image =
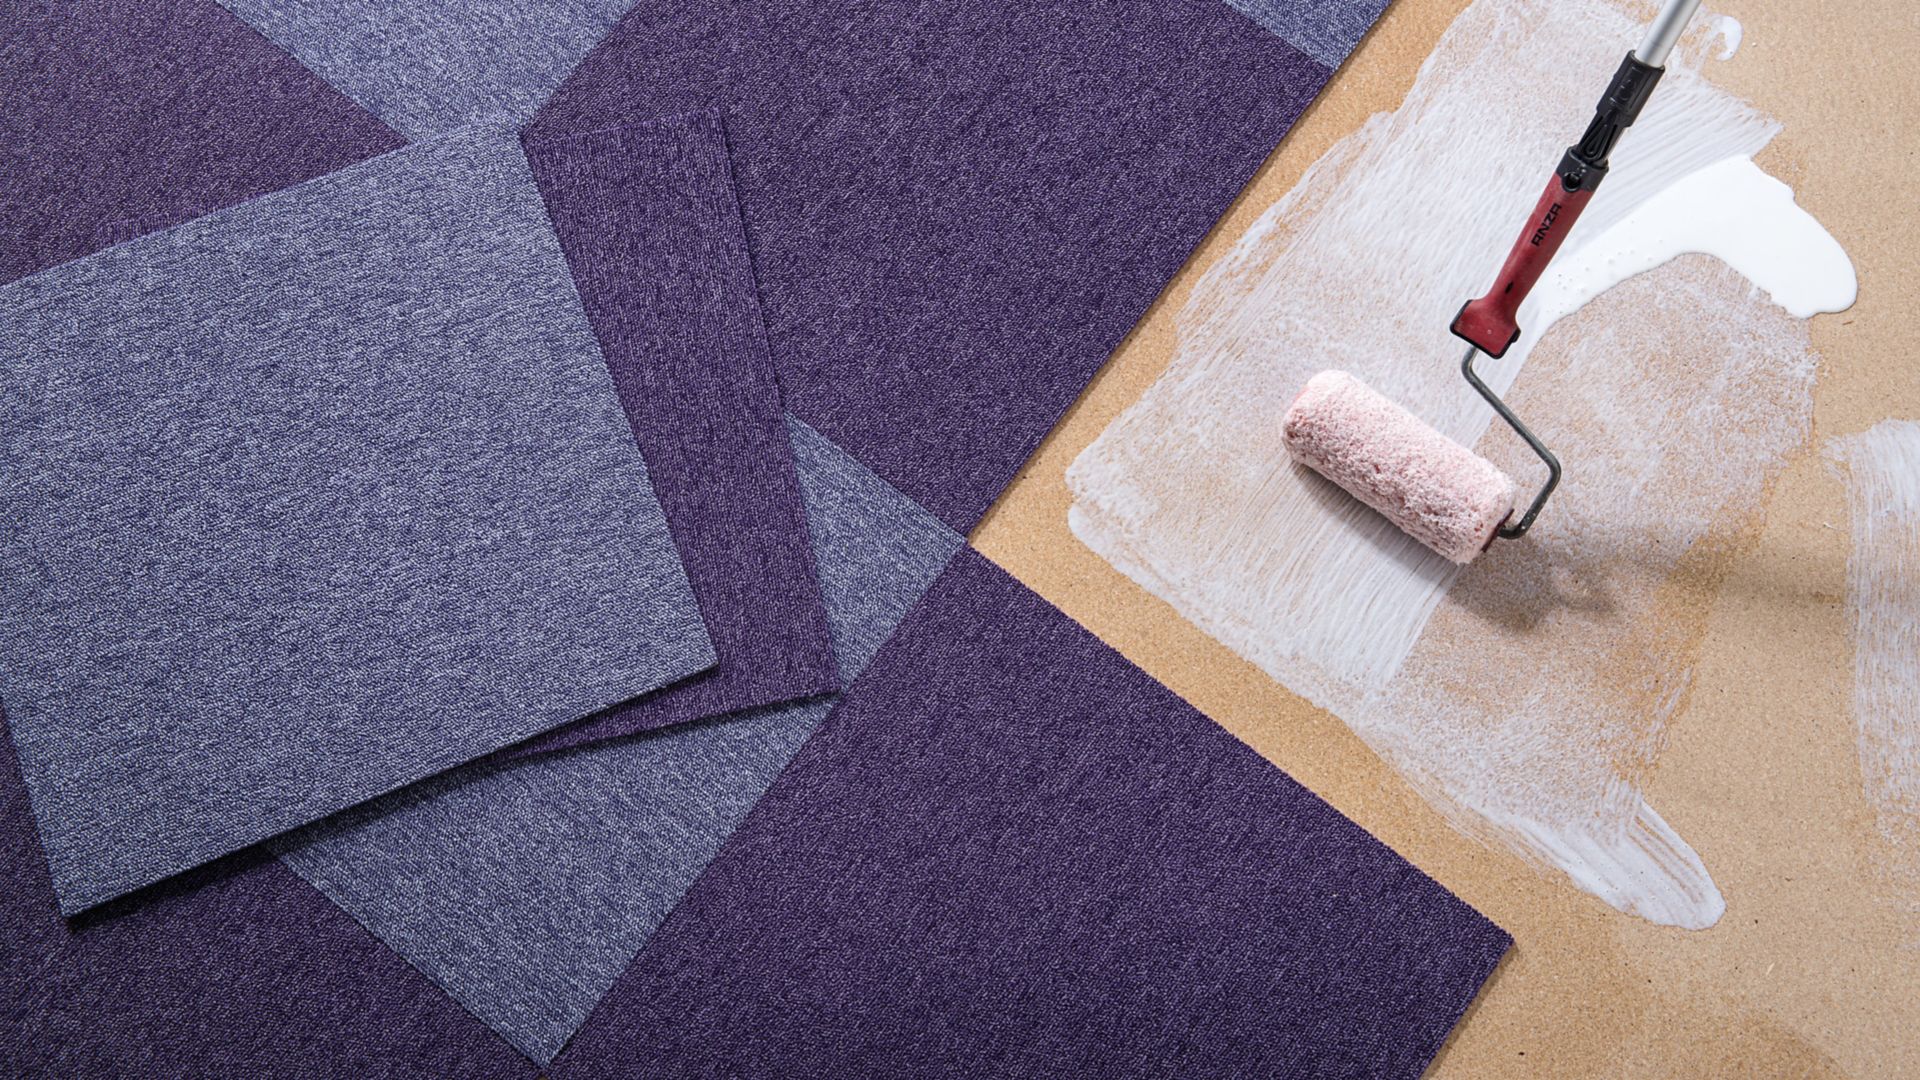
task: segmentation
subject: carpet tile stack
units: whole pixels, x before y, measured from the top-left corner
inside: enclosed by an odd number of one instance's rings
[[[0,1072],[52,1076],[1418,1076],[1510,946],[1508,936],[968,547],[969,531],[1380,13],[1377,0],[943,0],[536,0],[0,0],[0,759]]]

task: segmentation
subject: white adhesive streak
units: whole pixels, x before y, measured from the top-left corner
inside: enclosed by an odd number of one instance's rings
[[[1920,422],[1887,420],[1862,434],[1833,441],[1827,452],[1846,469],[1854,548],[1847,564],[1854,656],[1854,704],[1860,765],[1865,796],[1875,813],[1880,842],[1879,855],[1899,906],[1920,914]]]
[[[1203,276],[1178,318],[1178,346],[1168,372],[1072,464],[1070,526],[1091,548],[1242,656],[1346,721],[1462,828],[1557,867],[1616,907],[1668,925],[1711,926],[1725,905],[1698,857],[1646,803],[1638,787],[1684,697],[1704,616],[1667,617],[1672,580],[1694,550],[1724,542],[1757,514],[1763,488],[1809,431],[1814,361],[1799,314],[1846,306],[1856,286],[1844,251],[1752,160],[1778,125],[1702,79],[1689,60],[1729,29],[1703,27],[1686,41],[1552,273],[1521,310],[1521,343],[1479,369],[1502,392],[1529,366],[1513,402],[1570,466],[1563,486],[1526,543],[1500,544],[1463,573],[1286,457],[1278,418],[1311,374],[1343,368],[1508,470],[1526,488],[1541,471],[1504,429],[1486,437],[1492,414],[1459,377],[1448,323],[1461,302],[1485,289],[1552,165],[1639,28],[1601,0],[1479,0],[1450,27],[1398,111],[1377,115],[1334,147]]]
[[[1729,60],[1738,52],[1743,40],[1743,26],[1738,20],[1730,16],[1720,15],[1712,18],[1709,23],[1715,35],[1724,41],[1722,47],[1716,54],[1716,59],[1723,61]]]
[[[1835,239],[1795,203],[1792,188],[1762,171],[1749,157],[1731,157],[1694,172],[1649,198],[1606,232],[1583,243],[1544,275],[1533,298],[1539,320],[1546,325],[1574,312],[1623,279],[1651,270],[1684,253],[1708,253],[1723,261],[1790,314],[1800,318],[1848,309],[1857,296],[1857,281],[1851,261]]]
[[[1712,925],[1724,910],[1724,902],[1700,858],[1643,799],[1627,829],[1620,831],[1567,830],[1562,823],[1543,823],[1516,816],[1505,822],[1550,862],[1565,869],[1576,885],[1622,911],[1629,911],[1658,924],[1700,928]]]

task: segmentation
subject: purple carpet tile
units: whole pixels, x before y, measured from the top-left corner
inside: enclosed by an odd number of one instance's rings
[[[757,291],[731,182],[725,136],[717,116],[627,126],[527,144],[529,160],[641,450],[720,660],[715,670],[537,738],[514,751],[521,754],[562,748],[827,692],[839,686],[777,383],[767,352]]]
[[[1505,933],[976,553],[959,555],[736,832],[549,1071],[554,1080],[625,1076],[1418,1076],[1511,944]]]
[[[541,135],[610,126],[628,115],[724,108],[747,230],[787,408],[963,534],[973,526],[1329,78],[1330,69],[1219,0],[873,0],[831,4],[784,0],[662,0],[635,6],[537,114],[530,130]],[[1322,0],[1329,22],[1356,4]]]

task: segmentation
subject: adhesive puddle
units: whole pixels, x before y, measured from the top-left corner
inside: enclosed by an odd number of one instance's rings
[[[1828,455],[1840,466],[1847,480],[1853,544],[1848,564],[1849,601],[1854,658],[1853,702],[1864,794],[1875,815],[1878,837],[1877,860],[1896,903],[1910,915],[1920,915],[1920,614],[1920,488],[1920,422],[1889,420],[1861,434],[1832,441]]]
[[[1614,160],[1613,172],[1521,314],[1522,341],[1479,369],[1568,463],[1566,480],[1527,542],[1499,545],[1463,572],[1286,457],[1277,421],[1300,386],[1323,368],[1344,368],[1511,472],[1528,494],[1541,469],[1459,377],[1448,323],[1461,301],[1485,290],[1543,180],[1641,27],[1604,0],[1479,0],[1448,29],[1402,105],[1339,142],[1204,275],[1177,319],[1177,348],[1170,369],[1069,468],[1072,530],[1096,552],[1272,677],[1341,717],[1462,829],[1560,870],[1607,903],[1657,922],[1699,928],[1716,922],[1725,905],[1701,859],[1644,800],[1639,787],[1685,697],[1705,618],[1699,576],[1757,515],[1766,486],[1809,433],[1814,362],[1804,318],[1852,304],[1854,269],[1839,245],[1753,159],[1779,125],[1700,77],[1700,59],[1738,45],[1739,25],[1724,17],[1700,19]]]

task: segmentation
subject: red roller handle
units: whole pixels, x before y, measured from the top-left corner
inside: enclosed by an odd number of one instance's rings
[[[1500,358],[1518,336],[1517,311],[1548,266],[1594,193],[1591,187],[1569,191],[1557,173],[1550,180],[1524,230],[1514,244],[1490,292],[1465,304],[1451,325],[1451,330],[1491,357]]]

